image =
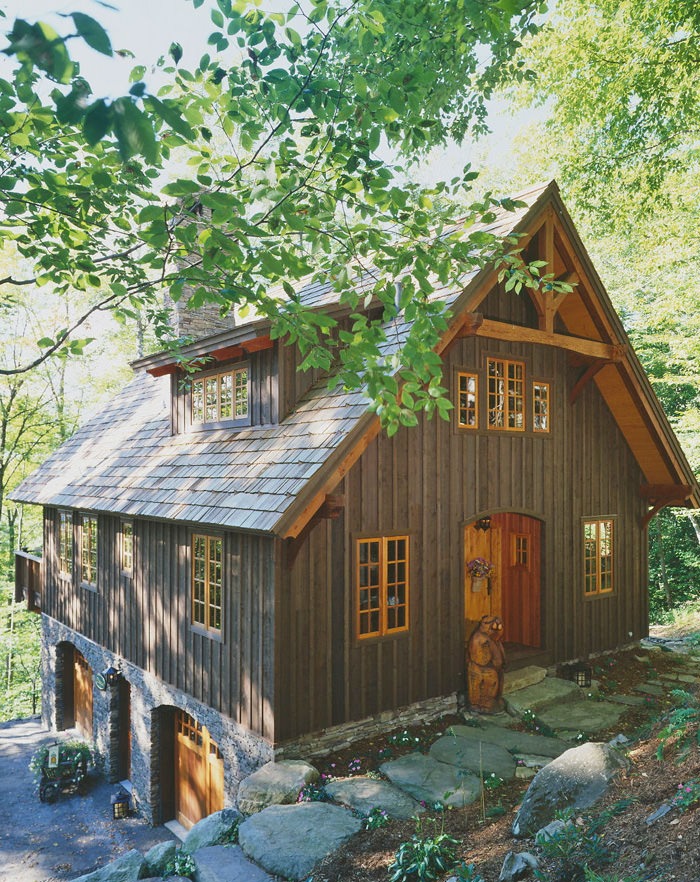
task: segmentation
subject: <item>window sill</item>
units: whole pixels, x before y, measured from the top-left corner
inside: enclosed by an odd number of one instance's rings
[[[222,632],[217,630],[208,629],[201,625],[191,624],[190,627],[190,632],[199,636],[210,639],[216,642],[224,643]]]
[[[400,631],[385,633],[387,634],[369,636],[365,637],[356,635],[355,640],[355,645],[358,646],[370,645],[393,640],[408,638],[410,634],[410,629],[405,629]]]
[[[93,593],[97,593],[97,583],[90,583],[81,581],[80,586],[82,588]]]

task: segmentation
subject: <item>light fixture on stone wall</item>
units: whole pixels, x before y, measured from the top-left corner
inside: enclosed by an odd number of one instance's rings
[[[99,690],[103,691],[108,687],[112,687],[117,684],[121,676],[120,672],[112,666],[111,666],[95,675],[95,685]]]
[[[111,796],[111,800],[113,815],[113,819],[117,820],[127,818],[130,813],[130,795],[122,786]]]

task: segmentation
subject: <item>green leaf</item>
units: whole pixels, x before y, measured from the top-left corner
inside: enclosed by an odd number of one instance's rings
[[[172,58],[176,65],[181,59],[183,55],[183,50],[181,45],[176,42],[172,42],[169,48],[169,54]]]
[[[193,140],[195,137],[195,133],[189,125],[183,118],[175,102],[171,102],[161,101],[154,96],[149,96],[146,103],[176,132],[188,140]]]
[[[107,105],[104,99],[99,99],[90,106],[86,112],[83,121],[83,133],[89,145],[95,145],[105,136],[112,126],[112,110]]]
[[[132,156],[141,154],[150,162],[155,162],[158,152],[155,135],[151,121],[129,98],[119,98],[112,103],[112,127],[117,138],[120,155],[124,161]]]
[[[108,34],[100,24],[92,17],[83,13],[75,12],[72,16],[74,23],[79,34],[90,47],[103,54],[110,56],[113,54],[110,40]]]

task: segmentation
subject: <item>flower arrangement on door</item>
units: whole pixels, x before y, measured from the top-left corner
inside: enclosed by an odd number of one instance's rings
[[[495,570],[494,564],[481,557],[476,557],[466,563],[466,568],[471,577],[471,592],[476,593],[481,592],[487,584],[488,580],[493,574]]]

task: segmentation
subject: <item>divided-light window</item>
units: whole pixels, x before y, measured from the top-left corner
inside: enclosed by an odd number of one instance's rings
[[[614,555],[614,525],[612,520],[584,521],[584,591],[586,596],[592,596],[612,592],[614,585],[613,575]]]
[[[131,521],[122,521],[121,526],[121,570],[126,573],[131,573],[133,569],[133,525]]]
[[[96,516],[83,515],[81,521],[81,582],[86,585],[95,586],[97,582],[97,570],[98,524]]]
[[[195,379],[192,382],[191,396],[192,408],[191,412],[193,424],[205,424],[248,419],[249,410],[248,393],[248,367],[241,367]]]
[[[478,429],[478,376],[474,373],[460,372],[457,376],[457,404],[456,411],[458,428]]]
[[[535,382],[532,387],[533,427],[533,432],[549,432],[550,428],[550,387],[549,383]]]
[[[73,518],[71,512],[59,511],[59,572],[64,575],[72,576],[73,568]]]
[[[512,431],[525,431],[525,406],[524,402],[525,368],[524,363],[502,359],[490,358],[487,361],[487,391],[488,425],[490,429],[502,429]]]
[[[357,632],[359,637],[375,637],[407,630],[409,625],[409,540],[407,536],[363,539],[357,540],[356,553],[356,598]]]
[[[192,590],[192,623],[209,631],[221,633],[222,626],[222,538],[196,535],[193,538],[193,556],[192,565],[193,569]]]

